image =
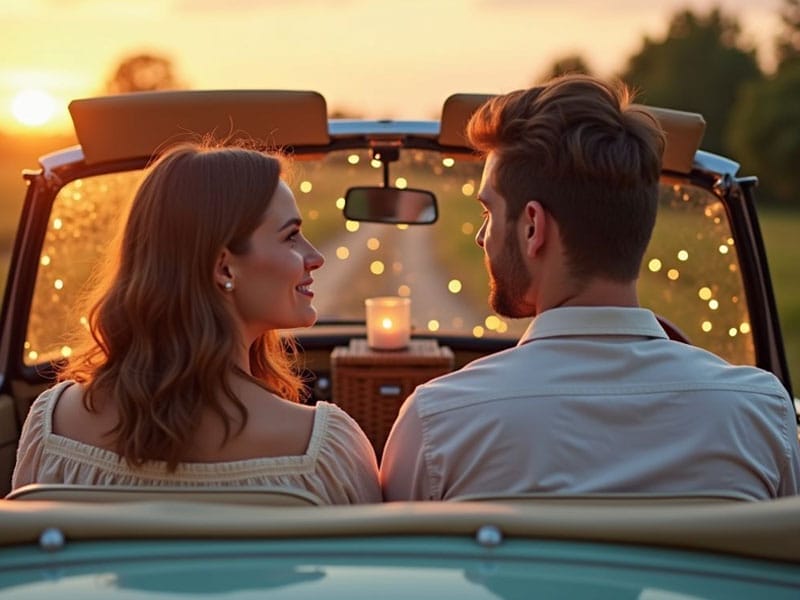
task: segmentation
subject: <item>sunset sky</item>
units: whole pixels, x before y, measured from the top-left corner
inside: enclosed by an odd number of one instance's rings
[[[427,118],[437,115],[445,97],[454,92],[503,92],[532,84],[552,62],[568,53],[581,53],[599,75],[612,75],[623,67],[625,60],[641,46],[643,36],[661,39],[671,15],[685,6],[704,13],[714,4],[739,18],[746,40],[759,49],[759,60],[766,69],[772,65],[772,40],[779,27],[780,0],[415,0],[395,1],[359,0],[1,0],[0,5],[0,131],[51,130],[69,127],[66,105],[70,99],[98,94],[120,60],[138,52],[154,52],[171,59],[180,78],[189,88],[265,88],[318,90],[327,98],[329,109],[347,109],[370,117]]]

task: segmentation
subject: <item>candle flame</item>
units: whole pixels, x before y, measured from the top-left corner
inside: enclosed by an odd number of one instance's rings
[[[387,330],[388,330],[392,329],[393,325],[392,319],[388,318],[383,318],[381,322],[382,327]]]

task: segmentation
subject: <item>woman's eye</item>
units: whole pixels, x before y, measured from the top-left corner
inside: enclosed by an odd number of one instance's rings
[[[295,230],[286,237],[287,241],[296,241],[296,240],[300,233],[299,230]]]

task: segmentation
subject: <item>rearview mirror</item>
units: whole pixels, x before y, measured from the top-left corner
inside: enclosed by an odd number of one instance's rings
[[[438,215],[436,197],[432,192],[425,190],[392,188],[394,187],[355,187],[347,190],[343,212],[346,219],[354,221],[364,221],[395,224],[431,224],[437,221]]]

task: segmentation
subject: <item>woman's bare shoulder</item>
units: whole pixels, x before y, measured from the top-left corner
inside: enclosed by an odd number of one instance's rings
[[[115,415],[102,403],[96,406],[96,410],[90,412],[84,404],[85,386],[78,383],[74,383],[65,387],[58,399],[53,411],[52,423],[53,433],[81,442],[100,447],[109,447],[106,433],[116,424]]]
[[[248,403],[249,417],[248,421],[254,430],[263,434],[257,436],[262,442],[271,447],[267,454],[274,455],[300,455],[305,453],[314,428],[316,413],[315,407],[292,402],[267,393],[256,402]]]
[[[235,406],[226,399],[222,399],[228,427],[217,412],[206,411],[201,419],[190,454],[190,460],[201,462],[236,461],[254,458],[304,455],[314,430],[315,416],[315,407],[294,403],[281,398],[261,386],[248,381],[239,381],[234,384],[233,392],[246,411],[246,421],[242,421],[242,415]]]
[[[57,406],[63,407],[67,405],[80,404],[82,407],[82,402],[85,389],[83,385],[72,381],[70,384],[65,386],[59,397]]]

